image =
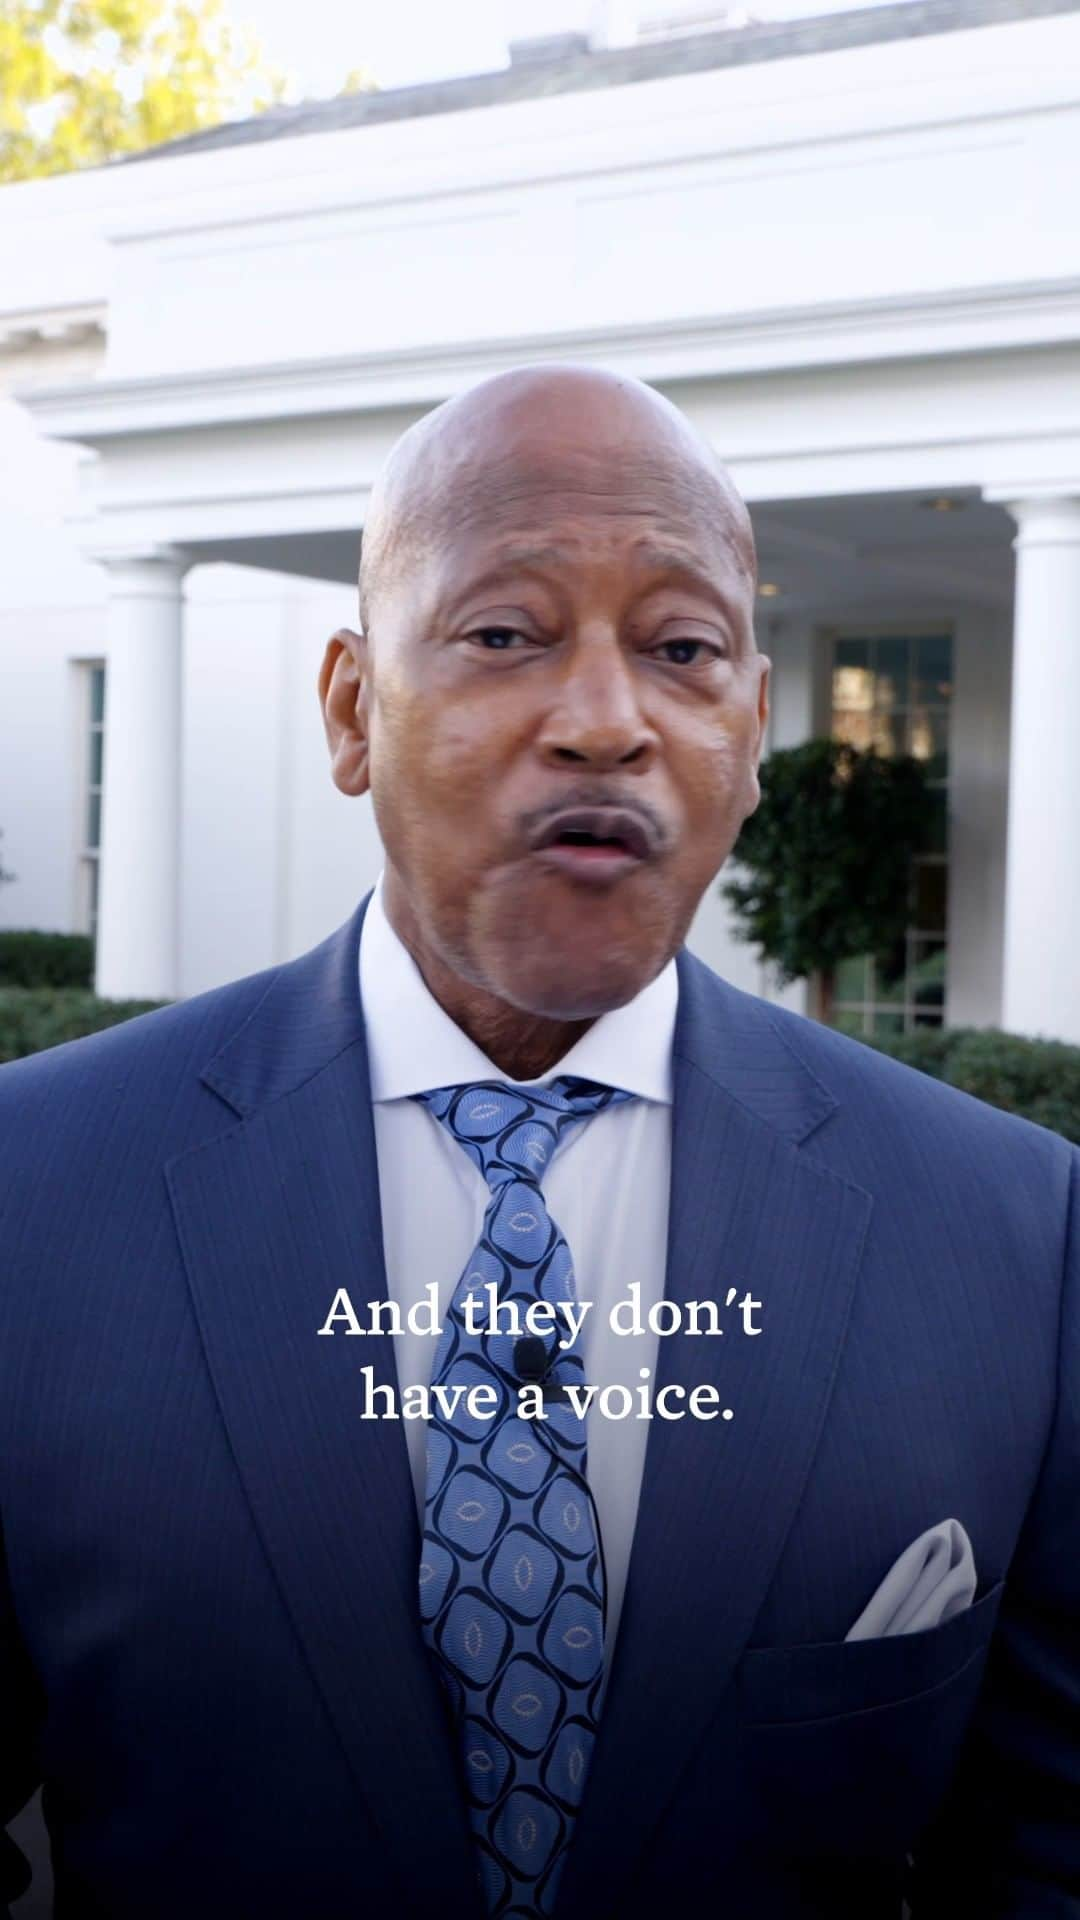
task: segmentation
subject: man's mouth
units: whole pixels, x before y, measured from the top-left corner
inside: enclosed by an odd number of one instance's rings
[[[545,864],[578,877],[604,880],[634,869],[658,851],[657,834],[645,817],[635,811],[613,807],[573,808],[550,817],[533,838],[530,850],[543,857]]]

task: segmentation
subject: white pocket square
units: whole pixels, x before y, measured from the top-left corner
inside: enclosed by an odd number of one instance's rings
[[[848,1642],[927,1630],[941,1624],[971,1605],[976,1590],[977,1578],[971,1542],[961,1522],[949,1518],[926,1530],[899,1556],[845,1637]]]

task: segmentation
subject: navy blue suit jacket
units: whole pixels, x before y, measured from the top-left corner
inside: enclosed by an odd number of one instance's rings
[[[898,1920],[904,1890],[917,1920],[1062,1920],[1080,1915],[1080,1154],[1057,1135],[1010,1117],[728,985],[680,951],[668,1295],[681,1300],[746,1290],[763,1303],[761,1336],[662,1341],[659,1379],[716,1383],[733,1422],[653,1422],[622,1624],[596,1754],[557,1908],[557,1920],[708,1914]],[[418,1627],[416,1513],[401,1424],[357,1421],[359,1365],[394,1384],[392,1340],[316,1337],[339,1286],[363,1302],[385,1290],[374,1138],[356,963],[363,904],[345,928],[300,960],[0,1070],[0,1826],[43,1780],[61,1920],[456,1920],[480,1916],[452,1741]],[[844,1635],[896,1557],[923,1529],[951,1516],[971,1535],[981,1584],[972,1608],[931,1631],[845,1645]],[[0,1909],[18,1888],[12,1849]]]

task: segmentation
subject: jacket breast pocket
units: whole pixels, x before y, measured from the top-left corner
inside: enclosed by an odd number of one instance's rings
[[[977,1697],[1004,1586],[1000,1580],[949,1621],[926,1631],[875,1639],[747,1650],[735,1674],[740,1752],[752,1803],[763,1810],[762,1833],[775,1841],[782,1835],[800,1857],[857,1845],[871,1853],[904,1851],[931,1817],[948,1787]]]

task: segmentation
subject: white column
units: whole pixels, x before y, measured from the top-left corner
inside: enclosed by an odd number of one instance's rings
[[[103,799],[96,969],[96,992],[107,998],[170,999],[178,992],[178,921],[181,742],[182,580],[187,561],[170,549],[150,553],[104,557],[110,588],[105,694]]]
[[[1017,524],[1006,882],[1002,1025],[1009,1031],[1080,1042],[1080,498],[1058,496],[1005,501]]]

